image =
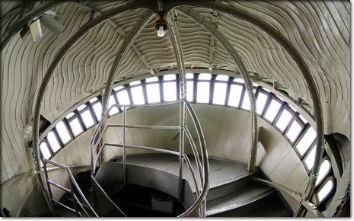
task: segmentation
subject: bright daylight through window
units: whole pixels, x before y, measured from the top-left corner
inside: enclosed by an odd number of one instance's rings
[[[292,107],[267,89],[254,85],[252,92],[256,95],[256,110],[258,117],[265,120],[279,130],[298,154],[308,172],[312,171],[316,150],[316,131],[309,124],[307,120]],[[220,105],[227,107],[241,109],[249,111],[250,107],[248,95],[243,80],[225,75],[214,75],[206,73],[187,73],[186,77],[187,97],[188,101],[194,103]],[[179,76],[175,74],[169,74],[162,77],[151,77],[144,80],[140,80],[116,87],[112,90],[112,94],[109,99],[109,107],[118,104],[109,113],[109,117],[119,113],[123,110],[122,105],[130,105],[132,100],[133,104],[140,105],[147,103],[155,103],[167,101],[175,101],[178,96],[177,87]],[[40,147],[42,157],[46,159],[51,157],[51,153],[55,153],[62,147],[100,121],[102,112],[102,100],[98,97],[94,97],[84,104],[80,106],[73,112],[66,115],[65,120],[59,121],[55,126],[55,130],[49,131],[45,140],[41,142]],[[333,187],[333,181],[326,181],[330,173],[331,167],[331,162],[327,159],[322,162],[316,184],[321,189],[317,194],[320,199],[326,198],[327,189]]]

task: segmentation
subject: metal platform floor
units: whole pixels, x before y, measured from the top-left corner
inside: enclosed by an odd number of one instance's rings
[[[242,165],[241,163],[210,158],[209,159],[209,188],[212,188],[236,181],[252,174],[247,171],[246,166]],[[177,156],[170,155],[166,154],[140,154],[138,155],[128,155],[126,161],[128,165],[135,165],[158,170],[162,171],[178,176],[179,174],[179,160]],[[183,169],[184,173],[183,177],[191,184],[194,183],[188,166],[184,163]],[[195,162],[191,157],[190,160],[194,168],[195,175],[198,176],[198,172],[196,170]],[[191,185],[192,191],[194,191],[194,185]]]

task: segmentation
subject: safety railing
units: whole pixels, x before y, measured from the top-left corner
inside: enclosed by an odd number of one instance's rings
[[[208,173],[209,169],[208,156],[204,135],[200,123],[194,110],[186,99],[176,100],[176,101],[152,104],[138,105],[112,105],[109,109],[103,116],[94,133],[90,141],[91,167],[92,176],[94,177],[95,173],[103,158],[102,155],[103,151],[107,146],[123,148],[122,158],[123,172],[123,182],[126,182],[126,174],[127,154],[126,149],[139,149],[174,155],[180,157],[180,172],[183,168],[183,163],[185,163],[191,174],[196,196],[193,204],[188,209],[178,216],[179,217],[189,216],[198,210],[198,215],[205,218],[206,206],[205,202],[208,189]],[[127,125],[127,108],[128,108],[165,106],[175,104],[185,105],[185,108],[180,108],[180,112],[186,108],[187,112],[181,114],[185,114],[188,112],[198,138],[198,144],[195,143],[192,135],[189,129],[184,122],[180,122],[180,126],[159,126],[137,125]],[[177,151],[170,150],[154,147],[126,144],[126,129],[133,128],[159,130],[178,130],[184,132],[179,134],[179,136],[186,136],[191,148],[195,162],[195,167],[192,163],[188,156],[184,151],[184,146]],[[123,128],[123,139],[122,144],[104,142],[104,136],[109,128]],[[122,124],[106,124],[105,122],[109,115],[108,114],[112,108],[119,108],[123,109],[123,115]],[[199,174],[199,176],[194,175],[196,170]],[[183,175],[180,174],[180,181],[183,179]],[[183,182],[178,182],[182,185]],[[183,120],[187,119],[183,117]]]
[[[46,179],[47,189],[51,202],[51,206],[53,209],[53,203],[60,206],[65,209],[81,217],[83,214],[79,211],[83,211],[88,217],[93,216],[98,217],[98,215],[92,207],[85,196],[82,192],[81,189],[77,183],[74,176],[71,171],[70,167],[52,160],[44,160],[43,162],[45,177]],[[48,164],[54,166],[63,170],[67,173],[69,182],[68,187],[64,186],[53,181],[49,179],[48,172]],[[74,208],[71,207],[53,198],[52,185],[59,189],[65,192],[70,194],[73,202]]]

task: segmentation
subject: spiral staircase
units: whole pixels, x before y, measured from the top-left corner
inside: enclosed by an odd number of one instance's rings
[[[257,169],[251,173],[243,163],[208,157],[203,131],[195,112],[189,102],[183,99],[174,102],[143,106],[171,105],[176,104],[180,105],[180,126],[134,125],[127,124],[127,113],[129,108],[139,108],[139,105],[123,107],[123,119],[121,124],[108,124],[106,120],[109,112],[114,106],[107,110],[92,136],[90,144],[91,162],[91,169],[74,175],[69,167],[49,159],[44,161],[44,168],[46,180],[47,192],[50,199],[51,209],[55,216],[70,217],[74,216],[95,217],[154,216],[175,216],[182,217],[186,216],[203,217],[227,216],[238,217],[288,217],[294,214],[277,190],[257,181],[265,176]],[[136,128],[150,130],[179,130],[179,144],[178,151],[167,149],[130,144],[126,143],[126,130]],[[50,179],[48,175],[48,165],[59,167],[66,172],[69,182],[64,186]],[[123,132],[122,143],[111,143],[105,142],[105,135],[111,128],[121,128]],[[108,160],[103,159],[104,153],[107,148],[121,148],[123,154]],[[66,192],[58,200],[53,197],[53,187]],[[127,154],[128,149],[143,150],[147,153]],[[191,125],[186,123],[187,114],[191,121]],[[191,150],[186,152],[187,146]]]

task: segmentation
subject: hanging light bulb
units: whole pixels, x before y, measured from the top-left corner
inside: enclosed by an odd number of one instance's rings
[[[159,25],[159,27],[157,31],[157,36],[161,38],[165,36],[165,32],[163,26],[164,25]]]
[[[157,36],[161,38],[165,36],[167,28],[167,24],[164,18],[162,17],[164,16],[160,16],[160,17],[156,22],[155,27],[157,31]]]

